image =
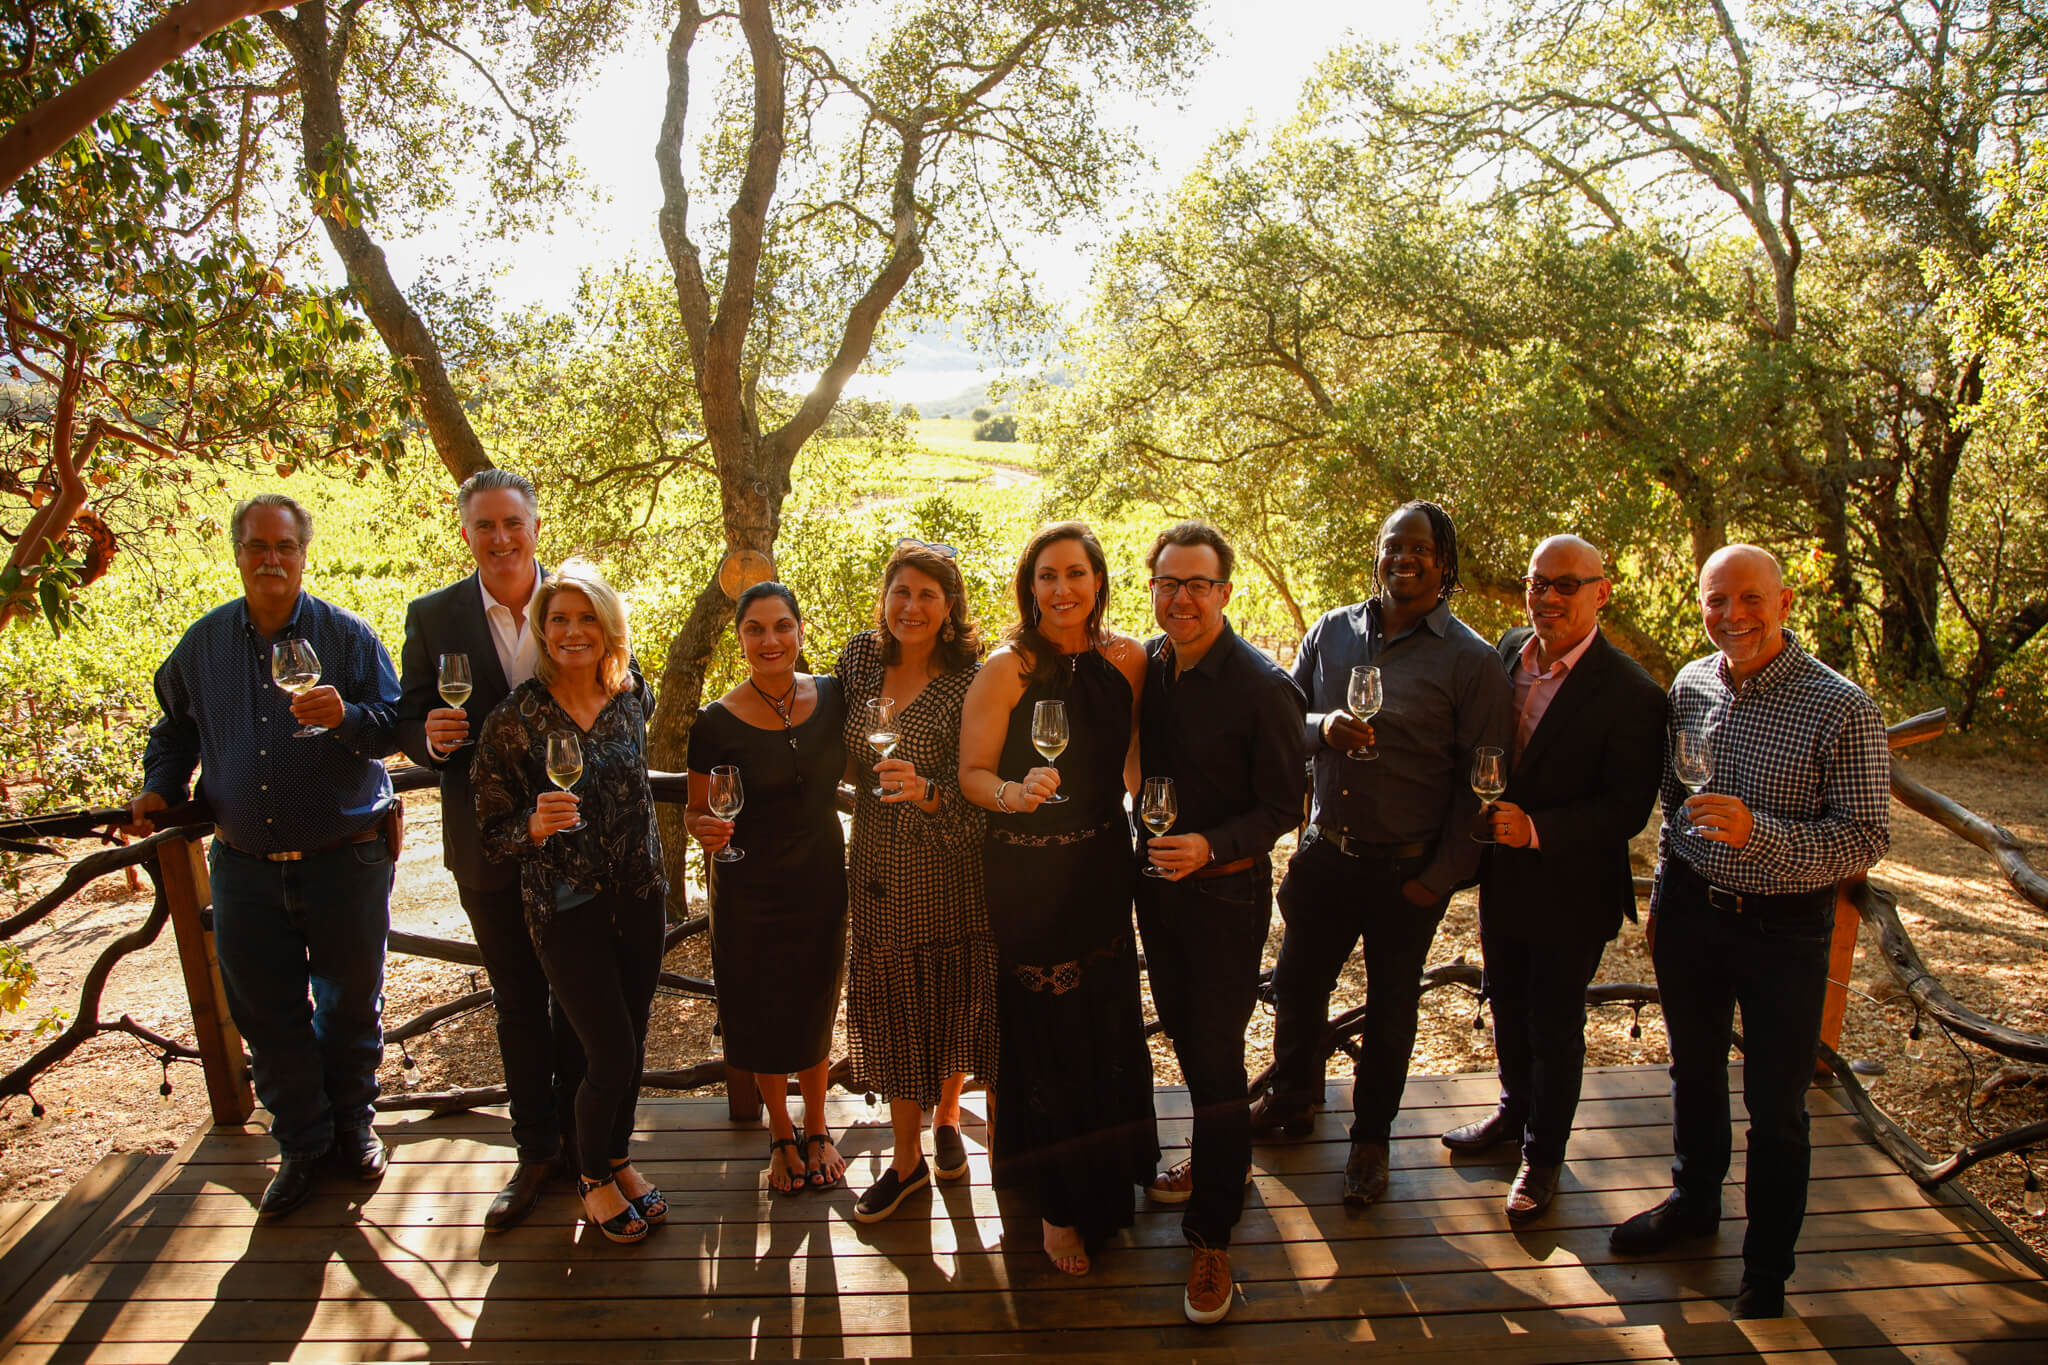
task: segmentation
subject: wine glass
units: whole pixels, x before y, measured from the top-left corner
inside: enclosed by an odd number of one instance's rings
[[[1035,705],[1032,726],[1032,745],[1049,764],[1054,764],[1069,742],[1068,721],[1063,701],[1054,699],[1039,700]],[[1066,802],[1068,798],[1063,794],[1056,792],[1043,800],[1042,804],[1056,804]]]
[[[1171,829],[1177,817],[1177,801],[1173,779],[1161,776],[1145,778],[1139,808],[1141,822],[1153,836],[1161,836]],[[1157,864],[1148,863],[1144,870],[1145,875],[1157,878],[1168,878],[1172,873]]]
[[[1711,782],[1714,772],[1712,749],[1707,735],[1703,732],[1681,728],[1673,735],[1673,769],[1680,782],[1693,794],[1698,794]],[[1688,811],[1684,813],[1685,822],[1680,832],[1697,832],[1700,828],[1692,820]]]
[[[864,724],[867,740],[881,759],[887,759],[900,740],[893,698],[877,697],[866,702],[864,709]],[[872,793],[877,796],[889,794],[878,782]]]
[[[1471,788],[1487,807],[1498,800],[1505,790],[1505,754],[1501,748],[1490,746],[1480,746],[1474,750],[1470,782]],[[1476,841],[1484,843],[1498,842],[1489,835],[1483,838],[1477,834],[1470,836]]]
[[[743,808],[744,792],[739,769],[731,764],[713,767],[709,775],[708,808],[713,815],[723,820],[733,820]],[[714,860],[729,863],[741,860],[745,855],[744,851],[729,843],[713,855]]]
[[[546,763],[549,778],[560,790],[569,791],[580,779],[583,772],[583,761],[577,736],[568,732],[556,732],[548,734]],[[577,832],[587,827],[579,812],[577,821],[563,828],[562,832]]]
[[[449,652],[439,655],[438,693],[445,704],[453,708],[464,707],[473,690],[472,676],[467,655],[459,652]]]
[[[276,684],[296,697],[318,686],[321,675],[320,661],[310,642],[299,638],[287,638],[277,642],[273,649],[272,664],[273,677]],[[304,725],[293,734],[298,738],[313,737],[327,732],[327,726]]]
[[[1381,709],[1383,698],[1380,669],[1372,665],[1357,665],[1351,671],[1347,691],[1347,710],[1361,722],[1369,722]],[[1375,760],[1379,756],[1376,749],[1370,745],[1348,751],[1348,757],[1362,761]]]

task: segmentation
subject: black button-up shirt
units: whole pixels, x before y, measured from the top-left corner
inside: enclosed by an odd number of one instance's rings
[[[1202,833],[1209,841],[1213,861],[1226,864],[1250,855],[1264,864],[1275,840],[1300,822],[1305,781],[1304,698],[1289,677],[1260,651],[1237,636],[1226,620],[1218,639],[1192,668],[1176,674],[1171,643],[1163,634],[1146,643],[1149,675],[1140,712],[1140,765],[1143,776],[1173,778],[1179,816],[1169,833]]]
[[[1448,602],[1441,602],[1407,632],[1388,640],[1382,632],[1376,599],[1329,611],[1308,630],[1291,674],[1309,701],[1305,735],[1315,765],[1313,821],[1371,844],[1436,843],[1435,855],[1415,880],[1440,897],[1475,878],[1483,845],[1470,837],[1470,823],[1481,805],[1468,784],[1472,754],[1479,745],[1511,750],[1514,732],[1513,690],[1496,649],[1453,615]],[[1321,740],[1321,725],[1328,712],[1345,710],[1351,668],[1374,663],[1382,672],[1383,708],[1373,720],[1377,761],[1353,761]]]

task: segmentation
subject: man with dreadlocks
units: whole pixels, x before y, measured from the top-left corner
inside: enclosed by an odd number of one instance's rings
[[[1361,942],[1368,980],[1367,1011],[1358,1055],[1344,1197],[1348,1205],[1370,1204],[1387,1190],[1390,1131],[1402,1096],[1416,1030],[1423,963],[1453,889],[1474,879],[1483,847],[1470,833],[1480,806],[1467,781],[1474,748],[1509,746],[1514,732],[1512,692],[1495,649],[1451,612],[1450,599],[1459,589],[1455,528],[1442,507],[1415,500],[1396,509],[1379,529],[1373,598],[1324,614],[1305,636],[1291,675],[1308,699],[1307,739],[1314,766],[1312,817],[1278,894],[1286,929],[1275,975],[1275,1067],[1272,1088],[1253,1108],[1254,1129],[1306,1136],[1322,1097],[1328,996],[1353,946]],[[1353,668],[1377,666],[1384,696],[1375,726],[1354,718],[1345,707]]]

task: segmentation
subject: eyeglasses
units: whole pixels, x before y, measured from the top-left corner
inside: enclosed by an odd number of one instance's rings
[[[237,552],[256,560],[261,560],[273,552],[281,560],[295,560],[304,553],[304,546],[299,542],[288,540],[274,544],[257,540],[239,542],[236,547]]]
[[[957,559],[957,552],[954,546],[942,543],[932,543],[908,537],[897,540],[895,549],[899,551],[907,549],[919,549],[928,551],[948,559]]]
[[[1547,590],[1553,589],[1560,595],[1566,597],[1575,596],[1583,586],[1606,581],[1604,575],[1584,578],[1569,576],[1552,579],[1537,575],[1525,575],[1522,579],[1529,595],[1540,596]]]
[[[1197,600],[1207,599],[1216,588],[1230,586],[1230,581],[1203,577],[1178,578],[1155,576],[1148,581],[1154,594],[1170,599],[1184,588],[1191,597]]]

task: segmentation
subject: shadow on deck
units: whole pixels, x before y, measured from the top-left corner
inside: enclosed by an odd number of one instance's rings
[[[893,1220],[869,1227],[851,1220],[851,1202],[887,1161],[887,1110],[835,1097],[852,1188],[785,1198],[766,1190],[761,1131],[728,1121],[723,1100],[656,1099],[642,1103],[635,1160],[672,1200],[669,1223],[638,1247],[614,1247],[583,1225],[566,1182],[517,1230],[485,1237],[479,1219],[513,1160],[505,1120],[487,1113],[383,1124],[395,1156],[381,1185],[356,1188],[338,1177],[285,1222],[257,1227],[252,1211],[274,1149],[256,1130],[211,1130],[173,1159],[117,1158],[69,1218],[70,1261],[58,1252],[59,1210],[40,1219],[10,1253],[4,1361],[555,1360],[1012,1354],[1265,1361],[1369,1349],[1418,1358],[1485,1352],[1489,1363],[1782,1357],[1803,1360],[2048,1360],[2048,1284],[2002,1228],[1960,1197],[1925,1193],[1889,1163],[1831,1091],[1813,1092],[1814,1180],[1787,1321],[1731,1324],[1743,1229],[1740,1143],[1719,1235],[1658,1259],[1616,1260],[1605,1245],[1610,1226],[1658,1199],[1668,1184],[1668,1109],[1661,1067],[1590,1071],[1562,1193],[1540,1226],[1511,1232],[1500,1213],[1512,1157],[1452,1159],[1436,1135],[1490,1109],[1491,1076],[1412,1078],[1396,1134],[1392,1191],[1383,1205],[1349,1214],[1339,1201],[1349,1084],[1331,1086],[1331,1106],[1308,1141],[1262,1145],[1232,1257],[1242,1296],[1226,1324],[1197,1330],[1180,1316],[1186,1263],[1177,1210],[1148,1206],[1082,1282],[1060,1276],[1036,1249],[1036,1219],[1015,1211],[1008,1230],[989,1186],[977,1105],[969,1098],[970,1177],[911,1198]],[[1163,1143],[1187,1141],[1186,1093],[1169,1088],[1158,1095]],[[42,1233],[43,1281],[21,1272],[19,1252]]]

